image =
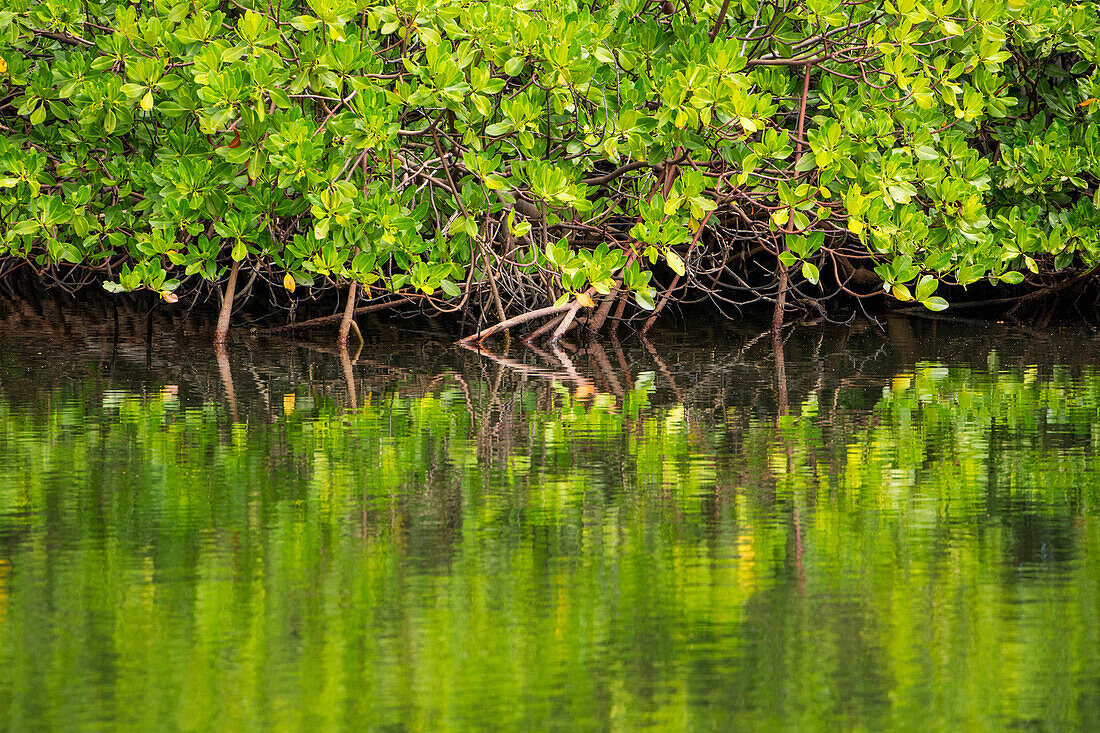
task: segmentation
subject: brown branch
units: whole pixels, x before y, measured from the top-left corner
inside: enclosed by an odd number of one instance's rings
[[[567,303],[560,306],[551,306],[527,312],[500,322],[488,328],[465,337],[455,343],[462,345],[478,342],[503,330],[532,320],[557,314],[569,308],[571,304]]]
[[[253,329],[252,333],[258,335],[275,335],[322,326],[330,325],[340,321],[345,318],[345,313],[320,317],[299,322],[265,329]],[[357,316],[380,311],[411,302],[411,298],[405,297],[394,300],[362,306],[354,309],[353,315]]]
[[[573,324],[577,313],[581,306],[578,301],[574,301],[562,320],[554,332],[550,339],[550,343],[556,343]]]
[[[591,178],[585,179],[582,182],[587,185],[601,185],[609,182],[629,172],[651,166],[648,161],[635,161],[624,165],[607,174]]]
[[[523,340],[526,344],[531,345],[544,335],[553,331],[561,322],[565,318],[564,314],[560,314],[548,320],[541,326],[531,333],[526,336]]]
[[[91,47],[95,45],[93,42],[79,37],[58,33],[41,30],[37,30],[33,32],[39,36],[45,37],[69,45],[84,47]]]
[[[231,266],[229,278],[226,287],[216,327],[214,341],[215,345],[224,345],[228,333],[240,262],[234,260]]]
[[[337,347],[340,349],[346,349],[349,335],[351,327],[354,322],[353,317],[357,291],[357,283],[353,280],[349,286],[345,307],[338,332]]]
[[[575,307],[579,308],[579,304],[575,301],[526,312],[517,316],[502,321],[488,328],[469,335],[457,341],[458,345],[465,345],[481,341],[501,331],[529,321],[558,314]],[[593,290],[590,288],[586,292],[590,298]]]
[[[709,40],[713,42],[725,21],[726,16],[730,0],[724,0],[718,16],[709,34]]]

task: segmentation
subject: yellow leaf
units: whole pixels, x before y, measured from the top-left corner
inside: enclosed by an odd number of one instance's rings
[[[178,302],[179,298],[175,293],[169,292],[161,292],[161,298],[168,303],[174,303]]]
[[[576,299],[583,307],[590,308],[594,307],[594,302],[590,296],[585,293],[577,293]]]
[[[286,273],[283,282],[284,286],[288,292],[293,293],[296,287],[296,283],[294,278],[290,273]]]
[[[153,97],[151,91],[147,91],[145,95],[142,98],[140,104],[141,108],[145,111],[150,111],[153,107]]]
[[[6,73],[7,71],[7,63],[5,59],[1,58],[0,59],[0,73]]]

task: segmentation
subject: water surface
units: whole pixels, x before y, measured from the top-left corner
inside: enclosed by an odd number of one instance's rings
[[[749,327],[728,326],[552,353],[494,344],[491,355],[454,350],[446,335],[366,323],[369,344],[354,361],[312,344],[237,339],[224,359],[171,320],[125,321],[117,338],[110,314],[82,314],[64,337],[42,335],[57,314],[9,309],[0,321],[0,722],[8,729],[272,730],[470,730],[474,729],[853,730],[1089,729],[1100,716],[1100,372],[1095,365],[1100,342],[1090,329],[1037,333],[1005,326],[892,320],[886,328],[802,328],[789,335],[779,357],[770,338]]]

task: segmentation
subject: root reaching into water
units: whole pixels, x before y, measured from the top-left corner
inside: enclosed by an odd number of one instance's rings
[[[215,332],[214,343],[222,346],[226,341],[229,328],[235,294],[237,278],[240,265],[239,261],[234,261],[231,267],[229,277],[223,298]]]

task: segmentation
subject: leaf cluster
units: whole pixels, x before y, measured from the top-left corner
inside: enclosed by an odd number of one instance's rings
[[[11,0],[0,13],[0,257],[67,283],[98,281],[111,290],[151,289],[163,294],[222,280],[234,261],[297,299],[352,280],[379,292],[416,293],[439,310],[485,302],[470,293],[491,290],[504,310],[517,311],[554,301],[630,295],[641,310],[654,308],[667,269],[696,292],[728,303],[731,286],[748,300],[774,298],[792,267],[793,301],[827,298],[850,288],[845,274],[860,266],[881,278],[882,292],[942,310],[937,284],[1039,281],[1060,270],[1100,265],[1099,20],[1091,3],[1072,0],[859,0],[839,5],[821,0],[686,0],[678,6],[643,0],[589,3],[572,0],[397,0],[161,0],[126,6],[113,1]]]

